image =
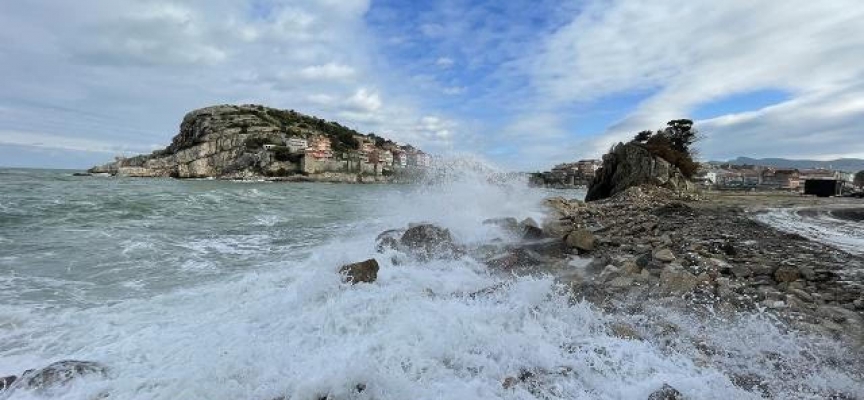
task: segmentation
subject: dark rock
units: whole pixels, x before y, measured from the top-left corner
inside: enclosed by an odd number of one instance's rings
[[[25,372],[14,384],[13,387],[18,388],[19,387],[34,390],[51,388],[64,385],[77,378],[89,375],[107,376],[108,368],[99,363],[86,361],[65,360],[50,364],[46,367],[39,370]]]
[[[426,261],[436,258],[451,258],[457,255],[457,250],[449,230],[430,224],[420,224],[409,228],[402,236],[399,243],[411,255],[422,261]]]
[[[0,377],[0,392],[1,392],[7,389],[18,379],[17,376],[12,376]]]
[[[679,170],[667,161],[653,155],[644,147],[638,144],[632,143],[623,144],[619,143],[610,152],[603,156],[603,165],[597,172],[589,187],[586,197],[586,202],[608,198],[629,188],[646,184],[666,187],[674,191],[683,190],[690,190],[692,186]]]
[[[339,270],[341,274],[345,275],[347,281],[355,284],[360,282],[371,283],[376,281],[379,268],[378,262],[374,259],[369,259],[362,262],[344,265]]]
[[[648,400],[684,400],[684,396],[678,390],[667,384],[664,384],[661,388],[654,392],[649,395]]]

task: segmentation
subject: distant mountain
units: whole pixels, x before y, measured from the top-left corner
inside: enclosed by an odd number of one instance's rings
[[[808,160],[801,160],[778,158],[764,158],[760,159],[745,157],[740,157],[727,161],[712,161],[712,163],[728,163],[738,165],[745,165],[743,164],[755,165],[772,166],[780,168],[814,169],[819,168],[823,168],[851,172],[855,172],[864,170],[864,159],[848,158],[844,158],[826,161]]]

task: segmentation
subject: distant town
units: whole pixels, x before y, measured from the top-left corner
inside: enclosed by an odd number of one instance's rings
[[[728,163],[722,162],[706,162],[702,164],[693,179],[694,183],[703,187],[721,190],[749,189],[758,190],[771,190],[804,191],[805,181],[836,181],[841,187],[852,188],[855,172],[824,168],[783,168],[765,165]],[[530,174],[530,182],[535,185],[557,188],[581,188],[589,185],[602,165],[602,161],[594,159],[587,159],[574,162],[558,164],[549,171]]]

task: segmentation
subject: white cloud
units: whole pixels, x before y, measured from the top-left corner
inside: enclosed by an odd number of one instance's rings
[[[357,72],[352,67],[331,62],[326,64],[310,66],[301,69],[300,74],[301,77],[312,80],[342,80],[353,77]]]
[[[858,62],[864,55],[864,8],[855,0],[824,2],[797,1],[784,3],[740,1],[700,2],[679,0],[648,4],[624,1],[591,3],[579,16],[548,38],[540,56],[530,61],[532,82],[544,104],[562,107],[575,102],[586,102],[617,94],[641,91],[651,94],[636,110],[614,125],[584,152],[595,153],[604,151],[612,142],[626,138],[638,130],[661,127],[667,120],[687,116],[700,105],[732,95],[767,89],[784,90],[793,98],[782,106],[740,117],[706,121],[700,128],[714,138],[702,143],[705,155],[789,155],[812,156],[842,148],[858,134],[851,126],[864,120],[864,112],[858,107],[851,107],[848,99],[864,97],[859,83],[864,75],[864,64]],[[831,130],[832,134],[823,131],[838,120],[847,121],[850,125]],[[737,132],[749,132],[751,140]],[[835,100],[842,95],[848,100],[842,102]],[[756,144],[752,137],[759,137],[762,142]],[[859,147],[850,153],[861,154]],[[742,139],[729,141],[728,136]]]
[[[436,60],[435,65],[441,68],[449,68],[453,66],[455,62],[452,58],[446,57],[441,57]]]

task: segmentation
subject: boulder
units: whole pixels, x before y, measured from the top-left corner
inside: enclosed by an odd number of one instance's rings
[[[570,247],[575,248],[581,251],[587,252],[594,251],[596,239],[593,233],[585,229],[578,229],[568,234],[566,238],[566,242]]]
[[[683,400],[684,398],[683,394],[673,387],[665,383],[661,388],[652,393],[648,396],[648,400]]]
[[[670,263],[676,259],[675,255],[668,249],[663,248],[658,250],[653,253],[653,258],[658,261],[666,263]]]
[[[457,249],[453,242],[452,237],[448,229],[443,228],[430,224],[421,224],[412,226],[406,230],[400,239],[399,243],[405,251],[419,260],[426,261],[436,258],[451,258],[456,255]]]
[[[389,250],[398,250],[399,244],[399,240],[403,234],[405,230],[396,229],[392,229],[383,232],[376,237],[376,249],[378,253],[382,253]]]
[[[491,225],[496,226],[508,232],[514,232],[518,231],[519,223],[516,218],[510,217],[504,218],[492,218],[482,221],[482,224],[487,225]]]
[[[675,191],[692,190],[692,185],[677,168],[662,158],[652,155],[650,151],[641,145],[635,143],[619,144],[603,157],[603,163],[589,186],[586,201],[601,200],[622,192],[628,188],[643,185],[656,185]]]
[[[799,271],[796,267],[790,266],[780,266],[774,273],[775,280],[778,282],[792,282],[797,280],[801,277]]]
[[[38,370],[30,370],[25,373],[10,386],[14,389],[19,388],[31,390],[40,390],[53,388],[64,385],[77,378],[90,375],[95,375],[103,377],[107,376],[108,368],[100,363],[87,361],[65,360],[50,364],[46,367]]]
[[[369,259],[364,261],[345,265],[340,268],[339,272],[345,276],[346,280],[352,284],[356,284],[360,282],[371,283],[377,281],[377,274],[379,270],[379,265],[376,259]]]
[[[676,296],[688,293],[694,290],[699,282],[696,276],[680,268],[667,268],[661,271],[660,280],[660,288],[663,294]]]

